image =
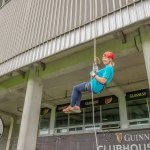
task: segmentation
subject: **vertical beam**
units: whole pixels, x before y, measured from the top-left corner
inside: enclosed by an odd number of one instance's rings
[[[129,127],[128,123],[127,112],[126,101],[125,97],[125,93],[119,86],[117,87],[116,87],[108,89],[109,91],[118,97],[119,103],[119,107],[120,121],[121,129],[127,129]],[[110,82],[114,85],[118,85],[115,83],[115,81]]]
[[[35,150],[36,148],[36,141],[37,137],[38,125],[39,120],[40,110],[42,95],[42,85],[40,80],[37,76],[38,71],[34,68],[31,68],[29,75],[29,79],[28,80],[26,93],[24,105],[22,117],[20,129],[19,137],[18,141],[17,150]]]
[[[140,28],[140,32],[142,44],[143,51],[144,57],[146,68],[148,80],[149,86],[150,88],[150,26],[148,25],[146,26],[144,26]]]
[[[10,146],[10,145],[12,134],[14,123],[14,118],[13,117],[9,118],[11,119],[11,124],[10,125],[8,137],[7,141],[6,150],[9,150]]]
[[[118,96],[119,102],[119,107],[120,121],[121,129],[127,129],[129,127],[127,115],[127,109],[125,96],[120,96],[119,98]]]
[[[52,107],[51,109],[51,113],[50,124],[50,132],[49,130],[50,135],[53,135],[54,134],[55,120],[56,111],[56,107]]]

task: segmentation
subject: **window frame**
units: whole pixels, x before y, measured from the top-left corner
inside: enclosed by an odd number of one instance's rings
[[[134,101],[138,101],[139,100],[140,101],[144,99],[146,100],[146,102],[148,117],[146,118],[132,119],[128,119],[129,124],[129,128],[141,128],[142,125],[142,129],[144,126],[145,128],[149,127],[150,123],[150,110],[149,106],[150,108],[148,100],[149,98],[148,97],[144,98],[139,98],[129,101],[131,100],[126,101],[127,105],[127,118],[128,116],[128,102]]]

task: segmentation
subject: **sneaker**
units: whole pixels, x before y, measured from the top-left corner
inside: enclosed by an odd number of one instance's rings
[[[76,106],[72,107],[74,109],[71,109],[72,112],[77,113],[81,113],[81,111],[80,107],[75,105]]]

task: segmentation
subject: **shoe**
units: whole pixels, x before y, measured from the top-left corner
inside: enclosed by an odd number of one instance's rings
[[[66,113],[81,113],[81,111],[80,107],[75,105],[74,107],[68,106],[67,108],[63,109],[63,112]]]
[[[73,107],[69,106],[68,107],[63,109],[63,112],[66,113],[72,113],[72,111]]]
[[[81,113],[81,110],[79,106],[75,105],[76,106],[72,107],[71,111],[74,113]]]

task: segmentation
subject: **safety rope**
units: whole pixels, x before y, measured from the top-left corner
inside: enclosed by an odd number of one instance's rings
[[[93,43],[94,41],[93,45],[94,43],[94,63],[98,63],[97,62],[96,49],[96,39],[95,37]]]
[[[97,147],[97,150],[99,149],[98,147],[100,146],[98,145],[98,138],[97,137],[96,127],[95,127],[95,106],[94,106],[94,95],[92,90],[92,111],[93,111],[93,127],[94,127],[94,134],[95,134],[96,147]],[[91,83],[92,84],[92,83]],[[92,85],[91,86],[92,86]]]
[[[96,145],[97,150],[99,149],[98,141],[96,129],[95,124],[95,112],[94,99],[94,94],[92,89],[92,108],[93,120],[93,124],[95,137]],[[93,68],[95,64],[96,65],[97,65],[97,61],[96,52],[96,37],[94,40],[94,61]],[[92,88],[92,81],[91,83],[91,90]],[[91,78],[92,80],[92,77]]]
[[[93,6],[95,6],[93,8],[93,12],[94,18],[92,19],[95,19],[93,23],[94,23],[94,31],[95,37],[93,41],[94,43],[93,42],[94,46],[94,58],[93,69],[96,65],[97,67],[97,64],[100,64],[100,61],[98,57],[97,58],[96,49],[96,32],[97,34],[96,25],[96,20],[95,16],[96,18],[95,11],[97,11],[97,8],[95,7],[96,3],[96,1],[92,1],[95,2]],[[92,83],[91,81],[91,85],[92,97],[92,104],[93,118],[93,124],[95,137],[96,145],[96,150],[99,150],[98,140],[97,135],[95,124],[95,113],[94,98],[94,94],[92,88]],[[92,77],[91,78],[92,80]]]

